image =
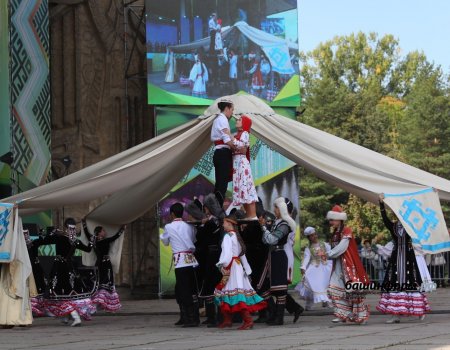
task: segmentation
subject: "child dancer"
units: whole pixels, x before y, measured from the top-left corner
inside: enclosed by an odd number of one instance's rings
[[[301,268],[303,278],[301,282],[297,285],[296,289],[299,293],[301,298],[306,299],[306,310],[311,310],[313,304],[321,302],[329,305],[330,300],[327,294],[327,290],[330,280],[332,268],[332,260],[328,260],[325,254],[331,250],[331,248],[329,244],[318,239],[318,235],[313,227],[308,227],[304,230],[304,234],[307,238],[309,242],[308,246],[305,249],[303,262]]]
[[[215,293],[215,302],[220,308],[223,318],[223,322],[218,326],[221,328],[232,327],[232,314],[240,312],[244,323],[237,329],[244,330],[253,328],[253,320],[250,314],[265,308],[266,304],[260,296],[256,294],[250,283],[248,277],[251,273],[251,269],[245,256],[245,247],[242,239],[237,232],[237,222],[232,215],[224,219],[223,226],[225,233],[221,246],[222,250],[220,258],[217,266],[221,271],[223,275],[222,280],[216,288]]]
[[[233,201],[232,205],[238,207],[243,205],[246,212],[247,219],[257,220],[256,213],[256,203],[258,200],[258,196],[254,185],[250,165],[250,133],[252,122],[250,118],[244,115],[242,117],[236,120],[236,126],[238,133],[236,134],[233,142],[237,150],[233,155]]]

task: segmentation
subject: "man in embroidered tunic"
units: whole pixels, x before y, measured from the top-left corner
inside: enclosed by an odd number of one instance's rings
[[[183,325],[183,327],[195,327],[199,325],[199,316],[198,295],[196,283],[195,270],[198,264],[194,256],[195,248],[195,228],[182,220],[183,213],[184,209],[182,203],[175,203],[170,208],[170,214],[172,222],[166,225],[163,233],[160,237],[162,242],[166,247],[170,244],[173,254],[173,265],[175,269],[175,275],[176,279],[175,292],[177,302],[180,308],[180,319],[175,325]]]

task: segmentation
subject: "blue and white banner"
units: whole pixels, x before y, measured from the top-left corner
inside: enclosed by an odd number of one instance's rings
[[[261,47],[268,58],[272,67],[273,71],[277,72],[281,74],[294,74],[295,72],[294,68],[293,68],[288,48],[286,45],[269,45]]]
[[[5,203],[0,203],[0,263],[10,262],[13,257],[15,249],[15,242],[13,228],[14,230],[14,208],[13,204]]]
[[[438,194],[430,187],[421,191],[411,193],[397,194],[384,194],[385,197],[384,202],[393,210],[397,217],[402,223],[408,233],[411,237],[414,244],[419,244],[425,253],[429,253],[433,254],[450,250],[450,237],[446,225],[439,200]]]

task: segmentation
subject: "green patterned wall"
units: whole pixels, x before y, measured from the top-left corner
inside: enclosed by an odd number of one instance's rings
[[[1,197],[5,197],[18,192],[22,192],[43,184],[50,180],[51,144],[50,103],[49,44],[49,21],[48,0],[12,0],[8,1],[0,1],[0,100],[0,156],[9,151],[13,153],[13,160],[12,167],[0,162],[0,183],[2,191]],[[37,223],[41,228],[51,225],[51,213],[47,212],[24,218],[24,222]]]
[[[10,120],[9,97],[9,52],[8,48],[9,42],[9,30],[8,1],[1,1],[0,4],[0,156],[10,151]],[[9,166],[0,162],[0,180],[1,192],[0,196],[8,196],[10,177]]]
[[[49,180],[51,155],[50,150],[51,135],[50,114],[50,86],[49,63],[49,27],[48,4],[47,0],[10,0],[10,77],[12,113],[11,117],[12,133],[13,169],[21,175],[19,182],[19,192],[45,183]]]

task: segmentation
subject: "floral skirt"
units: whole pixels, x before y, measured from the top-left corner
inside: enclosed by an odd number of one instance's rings
[[[68,315],[73,311],[77,311],[80,316],[81,317],[86,320],[90,320],[92,314],[96,313],[96,308],[91,299],[89,297],[84,299],[70,300],[45,300],[44,304],[46,313],[48,316],[59,317],[64,317]]]
[[[108,312],[115,312],[119,310],[122,306],[120,302],[119,296],[115,289],[112,290],[100,289],[96,291],[92,297],[92,301],[95,306],[104,310]]]
[[[387,314],[409,316],[421,316],[430,311],[431,309],[426,296],[424,293],[416,292],[397,292],[393,293],[382,293],[381,298],[379,304],[376,308],[381,312]]]
[[[331,300],[334,311],[334,315],[341,320],[346,321],[358,323],[362,323],[368,319],[370,314],[368,305],[365,304],[365,295],[361,293],[347,293],[345,289],[335,285],[330,285],[328,289],[328,295]]]
[[[40,296],[32,297],[31,300],[31,305],[32,313],[34,317],[42,317],[46,315],[45,308],[45,301],[42,295],[38,295]]]

